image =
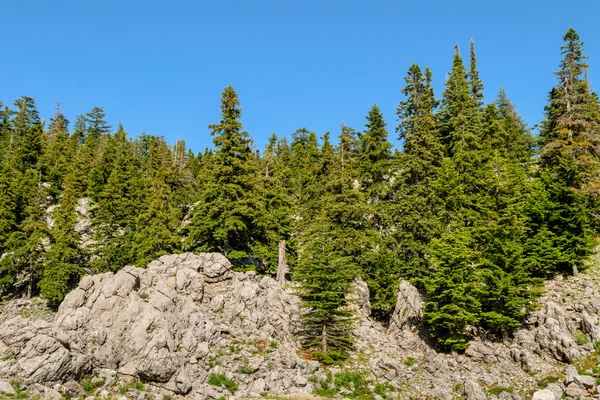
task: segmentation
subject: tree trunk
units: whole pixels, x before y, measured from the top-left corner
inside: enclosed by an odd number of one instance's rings
[[[577,265],[573,264],[572,269],[572,274],[574,277],[578,276],[579,272],[578,271]]]
[[[327,332],[326,326],[324,324],[322,327],[322,333],[321,346],[322,352],[327,353],[328,351]]]
[[[285,260],[285,240],[281,240],[279,244],[279,251],[278,264],[276,280],[281,284],[285,283],[285,275],[287,272],[287,266]]]

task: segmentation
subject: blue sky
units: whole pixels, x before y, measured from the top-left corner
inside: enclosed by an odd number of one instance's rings
[[[368,109],[375,103],[384,111],[391,138],[395,139],[396,110],[408,65],[415,62],[432,68],[436,95],[440,96],[446,74],[450,69],[454,44],[459,44],[468,58],[468,38],[474,38],[487,101],[493,98],[502,85],[530,126],[542,120],[547,93],[554,84],[562,36],[570,25],[580,33],[590,58],[592,87],[600,91],[600,56],[599,1],[517,0],[494,1],[482,0],[383,1],[327,0],[238,0],[222,1],[94,0],[2,0],[1,21],[0,101],[11,103],[22,94],[34,97],[44,118],[52,117],[57,100],[69,120],[97,105],[104,108],[113,127],[122,121],[130,136],[145,132],[164,136],[172,143],[179,137],[197,152],[213,144],[206,125],[218,121],[221,90],[231,82],[240,96],[244,124],[261,151],[270,133],[286,136],[299,127],[306,127],[320,135],[327,131],[338,134],[340,123],[362,130]]]

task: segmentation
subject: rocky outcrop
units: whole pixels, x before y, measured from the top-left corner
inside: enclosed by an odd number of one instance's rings
[[[254,397],[264,393],[281,394],[310,393],[329,378],[318,362],[304,359],[298,342],[299,300],[291,291],[287,292],[273,278],[258,276],[255,272],[235,273],[226,258],[217,254],[181,254],[164,256],[143,268],[127,267],[118,272],[84,277],[76,289],[67,296],[54,316],[49,313],[44,302],[19,300],[0,306],[0,392],[11,393],[10,380],[18,380],[31,394],[45,398],[76,397],[84,395],[81,379],[94,379],[107,390],[123,381],[136,379],[160,394],[185,396],[191,398]],[[422,326],[423,300],[418,290],[407,282],[400,282],[396,306],[388,327],[370,318],[369,293],[364,281],[357,279],[349,296],[357,317],[355,349],[345,367],[365,371],[372,393],[376,383],[384,384],[389,397],[449,400],[455,398],[505,400],[527,399],[546,377],[567,376],[563,381],[546,385],[533,394],[535,400],[567,397],[585,399],[597,396],[594,377],[579,372],[566,364],[590,355],[600,334],[597,322],[600,315],[600,274],[593,272],[569,279],[558,278],[548,282],[538,310],[528,315],[523,326],[512,337],[490,338],[476,337],[463,354],[439,353]],[[224,384],[224,380],[235,384],[238,390]],[[332,367],[332,374],[343,372]]]
[[[0,328],[1,353],[0,376],[21,381],[26,385],[41,384],[49,386],[103,371],[113,371],[119,376],[131,376],[178,394],[205,397],[221,397],[226,390],[208,384],[210,374],[223,374],[238,382],[238,394],[267,392],[279,393],[312,391],[312,384],[298,376],[307,376],[319,368],[318,364],[296,356],[295,321],[298,315],[297,298],[286,293],[272,278],[258,276],[254,273],[233,273],[229,261],[219,254],[183,254],[165,256],[151,263],[146,269],[127,267],[118,272],[84,277],[77,288],[66,297],[52,322],[18,316],[5,322]]]
[[[390,326],[389,330],[392,335],[399,335],[406,331],[417,332],[421,324],[423,308],[423,302],[420,294],[416,288],[406,281],[402,281],[399,286],[396,305],[394,312],[390,321]]]

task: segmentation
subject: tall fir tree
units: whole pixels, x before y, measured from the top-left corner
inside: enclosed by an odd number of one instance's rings
[[[433,189],[432,183],[438,173],[444,156],[434,113],[437,104],[431,84],[432,80],[431,70],[426,69],[424,74],[416,63],[409,67],[405,80],[406,85],[401,91],[405,98],[399,105],[397,111],[399,123],[396,129],[400,139],[404,141],[403,146],[404,150],[398,160],[398,168],[402,171],[394,185],[395,197],[392,220],[397,229],[394,234],[398,249],[399,271],[394,274],[397,280],[401,276],[416,283],[431,272],[429,263],[430,255],[429,242],[440,234],[440,225],[437,216],[440,206]],[[393,290],[388,296],[388,301],[393,308]]]
[[[541,161],[540,170],[551,199],[556,207],[546,224],[555,237],[554,243],[560,251],[560,262],[557,266],[560,271],[570,271],[575,275],[596,244],[592,227],[598,223],[594,219],[592,211],[600,190],[600,178],[597,173],[600,168],[600,160],[596,150],[600,144],[600,107],[597,96],[590,88],[587,76],[588,65],[583,52],[583,43],[575,30],[570,28],[563,37],[565,43],[561,48],[563,56],[557,76],[559,84],[549,93],[549,102],[546,108],[546,119],[542,124],[540,133]]]
[[[65,177],[64,188],[58,205],[52,212],[53,225],[50,231],[50,247],[44,258],[43,274],[38,284],[41,295],[47,299],[51,305],[56,307],[73,287],[84,273],[82,266],[85,260],[84,251],[80,246],[81,238],[76,228],[77,222],[77,199],[75,195],[74,176],[71,172]]]
[[[212,170],[201,188],[200,201],[196,208],[191,222],[188,226],[187,248],[204,251],[218,251],[233,259],[244,259],[252,255],[254,246],[264,241],[264,233],[260,230],[257,222],[261,208],[257,194],[257,172],[249,135],[243,128],[238,96],[233,87],[229,85],[223,90],[221,102],[221,122],[209,125],[215,148]]]

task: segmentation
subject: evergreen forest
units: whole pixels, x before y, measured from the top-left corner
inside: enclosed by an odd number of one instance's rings
[[[133,138],[122,125],[109,127],[104,110],[98,106],[69,122],[58,107],[50,119],[42,120],[33,98],[25,96],[0,106],[0,295],[5,299],[41,295],[55,308],[84,275],[116,271],[129,264],[142,267],[162,255],[181,252],[220,252],[238,269],[274,276],[277,271],[280,244],[284,241],[289,280],[304,302],[303,341],[323,361],[338,362],[351,352],[353,319],[348,295],[358,275],[369,285],[373,316],[385,323],[394,310],[399,282],[407,279],[425,295],[424,326],[431,341],[445,351],[464,351],[473,335],[508,336],[535,305],[544,281],[558,274],[576,274],[589,264],[599,231],[600,159],[600,101],[590,85],[583,43],[574,29],[565,32],[559,66],[546,66],[549,75],[555,68],[556,82],[546,98],[545,117],[535,131],[525,124],[504,89],[491,99],[485,98],[473,40],[468,53],[455,50],[449,71],[434,72],[417,64],[409,65],[398,95],[396,126],[387,126],[377,104],[367,111],[363,127],[341,126],[339,132],[318,134],[302,126],[288,137],[271,136],[265,149],[258,150],[243,125],[240,99],[231,84],[224,89],[220,102],[220,120],[207,127],[215,145],[195,155],[182,140],[170,145],[163,137],[144,134]],[[446,76],[443,93],[433,93],[432,80]]]

